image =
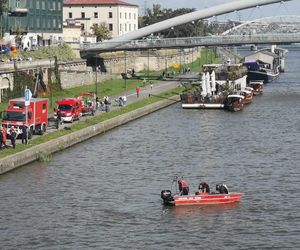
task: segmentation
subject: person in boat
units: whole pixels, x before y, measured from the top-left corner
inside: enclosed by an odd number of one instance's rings
[[[210,189],[209,185],[205,182],[201,182],[199,185],[199,194],[210,193]]]
[[[185,180],[181,179],[179,179],[178,182],[180,195],[188,195],[189,191],[189,187],[187,182]]]
[[[221,194],[228,194],[229,192],[227,186],[224,184],[217,184],[216,187],[216,191],[217,191]]]

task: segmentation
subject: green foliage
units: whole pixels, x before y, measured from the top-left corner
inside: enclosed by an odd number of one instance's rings
[[[52,157],[52,155],[48,153],[44,152],[42,152],[38,154],[38,161],[41,162],[47,163],[51,161]]]
[[[70,127],[71,129],[66,130],[64,129],[49,133],[42,135],[44,136],[39,136],[29,141],[29,145],[22,144],[18,144],[15,149],[9,149],[0,151],[0,158],[19,152],[29,148],[57,138],[71,133],[87,127],[93,125],[94,125],[107,120],[121,115],[146,106],[153,103],[160,101],[163,99],[170,98],[175,95],[179,95],[183,88],[179,87],[178,88],[162,93],[156,96],[152,96],[148,98],[139,100],[139,101],[133,103],[107,113],[102,114],[98,116],[95,116],[87,120],[78,122]],[[47,154],[40,154],[42,158],[48,158]],[[59,149],[60,148],[64,148],[64,145],[60,145]],[[51,159],[49,155],[49,160]]]
[[[107,39],[109,39],[111,37],[110,32],[108,28],[107,23],[102,22],[104,23],[100,23],[100,25],[96,24],[92,24],[94,25],[90,28],[94,31],[93,32],[97,39],[97,41],[101,41]]]
[[[33,51],[24,51],[20,52],[21,55],[26,58],[30,57],[33,59],[47,59],[56,57],[60,61],[65,61],[72,60],[76,58],[76,56],[71,47],[65,44],[60,45],[48,47],[43,47]]]
[[[0,3],[0,15],[1,15],[7,10],[7,6],[8,0],[1,0]]]
[[[185,14],[187,14],[195,11],[195,9],[187,8],[181,8],[173,10],[169,8],[169,9],[165,8],[161,10],[161,5],[155,3],[151,9],[147,8],[146,14],[140,22],[140,26],[143,27],[172,18]],[[178,26],[160,33],[160,36],[167,38],[180,37],[188,37],[205,35],[208,31],[207,24],[201,21],[193,22]]]

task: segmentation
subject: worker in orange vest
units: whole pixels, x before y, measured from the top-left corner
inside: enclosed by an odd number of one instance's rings
[[[180,195],[188,195],[189,191],[189,187],[187,182],[181,178],[181,179],[178,180],[179,189]]]
[[[8,148],[7,143],[6,145],[7,137],[7,130],[5,126],[3,126],[2,129],[3,137],[2,142],[4,147],[7,148]]]

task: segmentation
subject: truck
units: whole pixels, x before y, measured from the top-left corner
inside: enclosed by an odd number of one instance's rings
[[[71,122],[71,123],[75,120],[79,120],[82,115],[82,100],[78,98],[67,98],[65,99],[61,99],[57,101],[58,106],[55,108],[54,112],[54,116],[58,118],[63,122]]]
[[[45,133],[48,126],[48,99],[44,98],[31,98],[27,107],[25,105],[25,97],[18,98],[9,100],[9,105],[5,110],[2,115],[2,123],[7,129],[8,132],[11,127],[15,127],[18,136],[22,134],[22,128],[24,125],[27,127],[28,135],[28,139],[31,139],[33,134],[41,134]],[[26,110],[27,112],[27,120],[26,117]]]
[[[90,115],[94,116],[96,109],[96,103],[95,94],[89,93],[83,93],[78,96],[78,99],[81,99],[82,103],[82,115]]]

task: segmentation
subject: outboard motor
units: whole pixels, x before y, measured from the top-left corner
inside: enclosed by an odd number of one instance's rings
[[[221,194],[228,194],[229,192],[227,186],[224,184],[217,184],[216,187],[216,191],[217,191]]]
[[[166,204],[170,204],[171,201],[174,201],[172,194],[173,193],[169,190],[162,190],[161,193],[161,197],[163,200],[165,205]]]

